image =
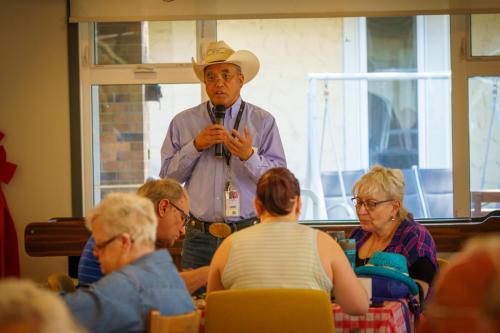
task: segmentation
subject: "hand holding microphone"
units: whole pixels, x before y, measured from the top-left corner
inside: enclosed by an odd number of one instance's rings
[[[219,108],[219,117],[216,116],[216,123],[208,126],[201,130],[196,137],[193,142],[195,148],[200,152],[211,147],[211,146],[216,145],[221,147],[221,150],[226,137],[230,135],[228,131],[224,127],[224,120],[225,108],[221,105]]]
[[[225,111],[226,111],[225,107],[226,106],[218,104],[220,105],[215,105],[215,116],[216,124],[218,124],[224,126]],[[222,143],[217,143],[215,149],[215,155],[217,158],[221,158],[224,156],[223,145]]]

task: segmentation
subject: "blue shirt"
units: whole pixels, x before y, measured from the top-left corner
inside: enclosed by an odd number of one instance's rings
[[[228,221],[234,221],[255,216],[253,201],[256,190],[256,184],[260,176],[269,169],[275,167],[287,167],[284,152],[275,119],[270,113],[256,106],[246,102],[239,127],[238,132],[242,133],[247,126],[253,138],[254,154],[246,161],[241,161],[238,157],[232,156],[229,171],[224,158],[219,159],[215,157],[214,147],[198,152],[194,146],[193,142],[199,132],[212,123],[211,119],[207,111],[207,102],[184,111],[175,116],[171,122],[161,150],[161,165],[160,178],[173,178],[184,184],[190,198],[192,214],[197,218],[208,221],[224,220],[224,192],[225,185],[228,180],[240,191],[240,217],[225,218]],[[229,132],[233,129],[241,103],[240,97],[225,114],[224,125]]]
[[[94,237],[90,236],[85,245],[79,261],[78,268],[78,275],[79,283],[78,287],[86,287],[102,278],[103,274],[102,275],[100,264],[97,257],[93,253],[93,247],[95,246],[95,242]]]
[[[173,263],[171,256],[166,250],[159,250],[141,257],[134,262],[105,276],[100,280],[89,287],[80,289],[73,293],[64,294],[63,297],[76,319],[91,332],[107,333],[116,332],[145,332],[147,325],[146,321],[150,310],[157,309],[164,315],[176,315],[194,311],[193,302]]]

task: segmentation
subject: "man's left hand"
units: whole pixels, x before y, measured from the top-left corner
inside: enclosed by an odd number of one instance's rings
[[[232,131],[233,136],[228,136],[224,142],[226,146],[232,155],[239,156],[240,160],[245,161],[249,159],[253,153],[252,143],[253,141],[252,135],[250,133],[249,129],[245,126],[243,135],[240,135],[240,133],[234,129]]]

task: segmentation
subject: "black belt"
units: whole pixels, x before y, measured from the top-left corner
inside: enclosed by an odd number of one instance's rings
[[[190,227],[201,231],[207,233],[209,233],[216,237],[223,238],[234,232],[259,223],[260,219],[257,217],[252,217],[247,219],[243,219],[238,221],[207,221],[200,220],[192,216],[189,223]]]

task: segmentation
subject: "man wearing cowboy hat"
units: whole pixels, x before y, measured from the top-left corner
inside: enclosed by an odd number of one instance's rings
[[[171,122],[161,150],[161,166],[160,177],[165,178],[173,178],[184,184],[191,199],[191,221],[187,224],[184,242],[182,264],[184,268],[195,268],[209,264],[214,253],[224,237],[233,232],[252,225],[258,222],[253,206],[257,180],[267,170],[274,167],[286,167],[284,152],[275,119],[270,113],[241,99],[240,92],[243,85],[255,77],[259,69],[259,60],[252,52],[244,50],[235,51],[222,41],[209,43],[204,62],[198,63],[192,60],[194,72],[200,81],[204,83],[210,100],[176,115]]]

